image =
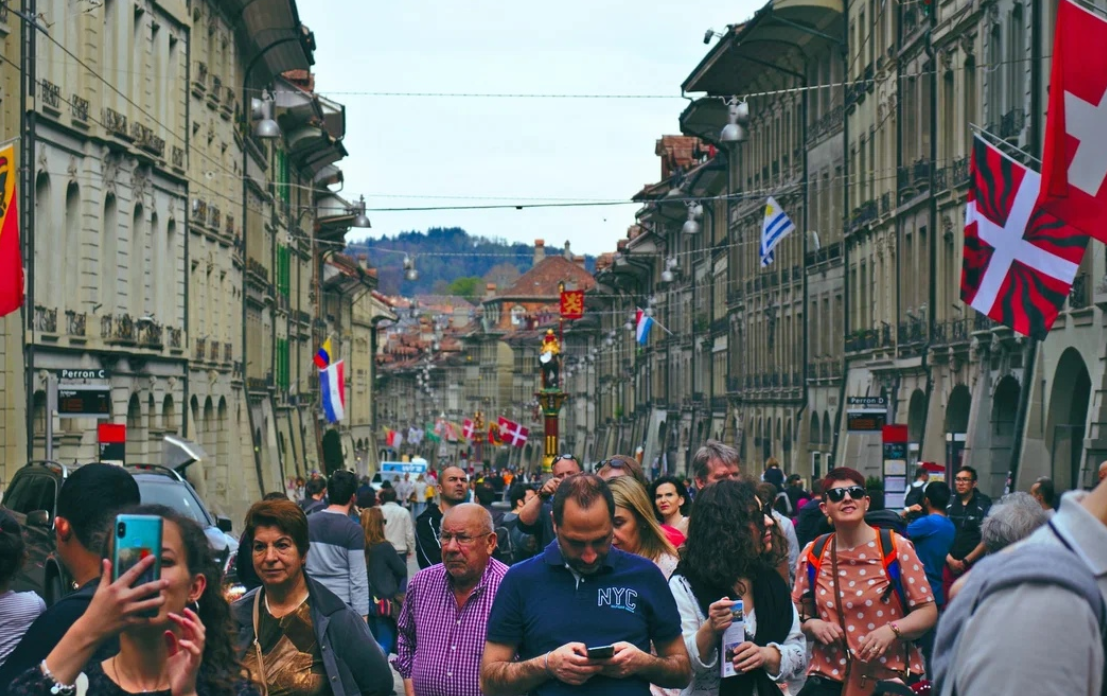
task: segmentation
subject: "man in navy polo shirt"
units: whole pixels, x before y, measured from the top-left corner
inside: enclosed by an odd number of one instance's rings
[[[619,696],[649,696],[651,684],[669,688],[686,686],[691,680],[690,662],[681,635],[680,618],[674,600],[659,569],[649,560],[611,548],[615,504],[608,486],[595,474],[578,474],[565,478],[554,495],[552,515],[556,540],[548,545],[542,554],[512,567],[503,579],[490,614],[481,672],[481,689],[486,696],[511,696],[527,692],[543,696],[589,694]],[[613,646],[612,658],[588,659],[588,647]],[[650,655],[651,642],[658,655]]]

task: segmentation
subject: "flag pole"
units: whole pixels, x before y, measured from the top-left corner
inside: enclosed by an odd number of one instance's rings
[[[668,329],[659,321],[655,317],[651,317],[652,322],[658,326],[670,336],[675,336],[675,334]],[[635,308],[639,311],[645,311],[640,308]]]
[[[978,125],[970,122],[970,128],[986,136],[997,144],[1004,146],[1037,163],[1042,165],[1042,160],[1038,159],[1028,152],[1017,147],[1006,140]]]

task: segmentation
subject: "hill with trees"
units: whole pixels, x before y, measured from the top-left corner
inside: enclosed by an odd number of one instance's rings
[[[495,283],[498,288],[504,288],[533,266],[534,245],[469,235],[464,229],[452,228],[430,228],[426,232],[412,231],[350,243],[345,252],[352,256],[367,255],[369,264],[377,269],[380,292],[390,295],[449,294],[476,300],[483,296],[486,283]],[[414,281],[406,280],[403,262],[405,253],[413,262],[419,278]],[[586,256],[586,266],[591,272],[594,268],[594,257]],[[560,247],[547,247],[547,253],[562,253]]]

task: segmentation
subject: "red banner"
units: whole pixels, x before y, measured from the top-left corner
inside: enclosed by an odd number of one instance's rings
[[[560,316],[564,319],[579,319],[583,317],[584,309],[584,292],[580,290],[562,291],[560,294]]]
[[[0,318],[19,309],[24,302],[24,280],[18,222],[18,212],[15,181],[18,174],[14,158],[14,146],[9,146],[0,151]],[[61,250],[54,249],[53,253],[61,253]]]

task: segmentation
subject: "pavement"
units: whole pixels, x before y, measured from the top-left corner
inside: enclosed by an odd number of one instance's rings
[[[399,696],[404,696],[404,691],[403,680],[393,667],[392,671],[394,680],[394,692]],[[408,578],[413,577],[420,569],[413,553],[408,557]],[[395,655],[389,655],[390,660]]]

